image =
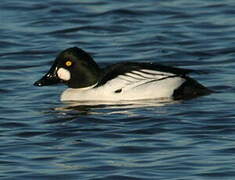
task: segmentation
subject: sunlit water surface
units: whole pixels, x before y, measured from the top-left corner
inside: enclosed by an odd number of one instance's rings
[[[1,72],[0,81],[1,102],[0,107],[0,180],[91,179],[101,180],[120,179],[136,180],[143,179],[190,179],[235,179],[235,95],[235,80],[234,76],[235,54],[235,1],[231,0],[216,1],[206,0],[141,0],[137,1],[73,0],[34,0],[1,0],[0,9],[0,68]],[[41,77],[49,68],[56,55],[62,50],[72,46],[77,46],[91,53],[95,60],[102,66],[116,62],[125,61],[149,61],[198,70],[202,72],[191,76],[218,93],[185,101],[173,101],[159,102],[154,100],[130,102],[106,103],[102,102],[76,103],[62,103],[59,99],[60,94],[67,87],[61,86],[39,88],[33,86],[34,81]]]

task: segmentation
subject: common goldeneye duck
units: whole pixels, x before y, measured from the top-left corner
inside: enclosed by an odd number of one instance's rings
[[[98,66],[91,56],[80,48],[74,47],[63,51],[58,55],[48,73],[33,84],[37,86],[45,86],[60,83],[66,84],[69,88],[62,93],[61,98],[62,101],[106,101],[129,100],[154,99],[163,98],[171,98],[175,100],[180,99],[186,99],[211,93],[211,91],[193,79],[186,75],[194,70],[190,70],[149,63],[125,62],[112,65],[102,69]]]

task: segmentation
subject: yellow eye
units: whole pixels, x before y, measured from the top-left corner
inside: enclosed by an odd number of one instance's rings
[[[68,68],[69,67],[72,65],[72,62],[68,60],[68,62],[67,60],[65,64]]]

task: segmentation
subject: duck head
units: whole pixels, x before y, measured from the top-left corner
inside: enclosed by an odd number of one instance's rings
[[[97,83],[99,79],[101,72],[100,68],[98,66],[95,62],[90,55],[81,49],[76,47],[75,47],[64,50],[60,53],[55,60],[54,63],[47,74],[42,77],[42,78],[34,83],[35,86],[44,86],[51,85],[59,83],[63,83],[68,85],[71,88],[82,88],[91,86]]]

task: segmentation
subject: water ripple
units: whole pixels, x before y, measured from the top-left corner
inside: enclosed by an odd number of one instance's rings
[[[47,1],[11,0],[1,0],[0,54],[1,64],[0,91],[1,95],[0,116],[0,154],[1,172],[0,179],[8,180],[47,179],[183,179],[235,179],[234,169],[235,165],[234,150],[235,125],[234,100],[235,85],[234,76],[234,66],[235,50],[234,46],[235,6],[232,0],[218,1],[201,0],[195,1],[188,0],[130,1],[126,2],[97,0],[92,1],[56,0]],[[200,72],[190,75],[216,92],[208,96],[185,101],[148,101],[108,103],[92,102],[63,103],[59,101],[59,95],[66,88],[62,86],[35,88],[32,83],[39,78],[49,69],[52,62],[60,51],[71,46],[77,46],[90,52],[99,65],[103,67],[119,61],[142,61],[154,62],[194,69]]]

